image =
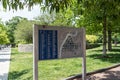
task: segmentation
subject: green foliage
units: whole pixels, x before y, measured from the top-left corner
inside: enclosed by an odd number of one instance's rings
[[[14,33],[16,43],[18,43],[21,42],[19,43],[23,42],[28,43],[32,43],[32,38],[33,28],[33,24],[37,24],[38,22],[26,20],[22,20],[19,24],[18,22],[17,29],[15,31],[15,35]]]
[[[0,44],[8,44],[9,42],[9,40],[6,34],[4,33],[0,33]]]
[[[37,4],[41,6],[40,8],[44,9],[43,10],[43,11],[47,11],[45,10],[52,12],[61,12],[63,9],[65,13],[66,10],[72,11],[69,14],[69,15],[67,14],[68,17],[70,15],[73,13],[74,17],[72,15],[72,18],[69,18],[69,22],[72,19],[73,22],[71,23],[75,23],[75,26],[78,27],[82,26],[91,27],[86,30],[88,30],[92,28],[93,30],[91,31],[101,31],[102,29],[103,28],[99,25],[104,22],[103,21],[104,17],[107,16],[107,23],[108,29],[110,28],[112,29],[114,28],[110,26],[117,26],[117,28],[120,20],[119,15],[120,17],[120,5],[119,7],[120,3],[119,0],[54,0],[56,1],[52,0],[23,0],[25,1],[17,0],[13,0],[12,2],[9,0],[1,0],[2,4],[5,9],[8,8],[18,10],[16,9],[21,9],[25,8],[22,6],[27,6],[29,8]],[[113,29],[117,30],[116,27]],[[63,18],[65,18],[64,16]],[[8,6],[10,7],[7,7]]]
[[[55,18],[53,22],[52,21],[51,25],[55,25],[56,27],[56,25],[61,26],[72,26],[73,25],[72,21],[73,23],[72,17],[73,19],[73,15],[72,10],[71,12],[68,8],[65,12],[56,13],[54,18]]]
[[[54,12],[50,14],[50,13],[47,12],[35,18],[36,21],[39,21],[39,24],[44,25],[52,25],[57,26],[55,25],[60,26],[72,26],[72,24],[73,20],[71,19],[73,16],[73,12],[69,9],[68,8],[65,12],[61,12],[57,13]]]
[[[120,19],[118,17],[120,16],[119,12],[120,14],[120,7],[119,9],[120,2],[118,0],[114,1],[116,0],[101,0],[97,1],[99,0],[94,0],[93,4],[91,1],[91,0],[87,1],[84,3],[86,9],[85,12],[86,20],[88,16],[89,23],[90,22],[91,22],[95,24],[95,23],[100,24],[98,23],[103,23],[104,18],[106,17],[107,18],[106,22],[106,26],[108,29],[112,29],[112,31],[115,29],[117,29],[112,27],[115,27],[117,24],[118,26],[117,21],[120,21]]]
[[[18,16],[17,16],[15,17],[14,17],[8,21],[6,22],[7,30],[7,34],[11,44],[15,43],[14,32],[16,29],[18,23],[23,19],[26,19]]]
[[[92,35],[86,35],[86,39],[87,43],[94,43],[98,40],[98,36]]]
[[[120,35],[119,37],[120,33],[115,33],[112,37],[113,42],[117,41],[115,42],[120,43]]]
[[[120,1],[118,0],[23,0],[25,1],[17,0],[0,0],[1,1],[4,8],[7,8],[8,5],[10,9],[11,8],[15,10],[19,9],[23,9],[25,5],[26,6],[29,8],[37,4],[41,6],[39,7],[43,9],[43,11],[49,11],[50,13],[55,12],[62,12],[63,14],[59,16],[58,21],[57,19],[49,22],[49,19],[47,22],[46,19],[44,24],[49,24],[49,23],[53,25],[61,25],[58,23],[61,23],[63,25],[71,25],[77,27],[82,27],[80,26],[86,27],[87,34],[88,33],[94,33],[101,32],[103,29],[103,40],[104,50],[103,50],[106,55],[106,51],[107,35],[107,30],[113,32],[120,32],[120,5]],[[67,9],[69,14],[64,14],[66,13],[63,13],[67,11]],[[109,37],[108,40],[110,40]],[[112,41],[107,41],[110,42]],[[47,16],[46,18],[48,18]]]
[[[43,14],[39,16],[35,17],[35,20],[39,21],[39,24],[44,25],[50,25],[55,19],[55,13],[52,13],[50,14],[46,12],[46,13]]]
[[[9,43],[8,35],[6,34],[6,30],[3,24],[0,24],[0,44],[5,44]]]
[[[61,1],[57,0],[11,0],[13,1],[9,0],[0,0],[0,2],[2,2],[3,7],[6,9],[7,8],[15,10],[26,8],[26,7],[31,8],[35,5],[37,4],[41,6],[41,7],[45,12],[46,9],[50,11],[51,12],[55,10],[57,12],[61,11],[59,10],[64,10],[73,3],[73,0],[59,0]]]

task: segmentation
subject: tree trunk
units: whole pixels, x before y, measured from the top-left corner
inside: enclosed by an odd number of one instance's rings
[[[106,40],[107,37],[106,32],[107,34],[107,30],[106,26],[107,28],[106,23],[106,15],[104,13],[103,22],[103,56],[106,56],[107,49],[106,48],[107,38]]]
[[[117,45],[117,35],[115,35],[114,39],[114,43],[116,47]]]
[[[111,51],[112,50],[112,46],[111,41],[112,40],[111,36],[112,32],[111,29],[108,29],[108,50]]]

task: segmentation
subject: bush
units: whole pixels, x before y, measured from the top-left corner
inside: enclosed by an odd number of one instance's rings
[[[86,48],[89,49],[93,48],[98,47],[101,45],[97,44],[99,37],[95,35],[86,35]]]
[[[8,44],[9,42],[9,40],[6,34],[3,33],[2,35],[0,32],[0,44]]]
[[[92,35],[86,35],[86,43],[93,43],[97,42],[98,38],[98,36]]]

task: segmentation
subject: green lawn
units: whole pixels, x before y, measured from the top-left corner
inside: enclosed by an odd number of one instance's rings
[[[71,58],[69,59],[65,59],[53,60],[39,61],[39,67],[38,65],[39,71],[38,71],[39,73],[39,80],[62,80],[70,76],[81,73],[82,69],[82,62],[81,58]],[[32,69],[33,64],[32,57],[32,53],[19,53],[16,48],[12,48],[12,53],[10,66],[9,79],[10,80],[33,80],[33,67]],[[110,57],[111,58],[102,58],[100,57],[102,53],[102,47],[95,48],[91,49],[88,49],[86,52],[87,56],[86,54],[87,62],[87,72],[88,72],[103,68],[110,66],[114,64],[120,63],[120,45],[117,47],[113,47],[113,49],[110,53],[109,51],[108,54]]]

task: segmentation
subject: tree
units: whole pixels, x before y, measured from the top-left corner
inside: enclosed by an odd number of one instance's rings
[[[15,31],[14,37],[15,35],[15,41],[18,43],[24,41],[26,43],[32,43],[32,32],[33,26],[32,28],[33,24],[37,24],[37,22],[33,21],[26,20],[22,20],[19,24],[18,22],[17,29]]]
[[[7,34],[11,44],[14,44],[15,43],[14,32],[16,29],[18,23],[23,19],[26,19],[18,16],[15,17],[14,17],[8,21],[6,21],[7,30]]]
[[[109,51],[112,50],[112,43],[111,45],[112,37],[112,33],[119,33],[120,31],[120,22],[119,24],[120,18],[119,19],[120,15],[120,12],[119,12],[115,9],[113,10],[116,10],[112,12],[115,12],[110,16],[108,20],[109,20],[108,25],[108,49]],[[119,8],[119,7],[118,6],[118,8]],[[116,13],[116,11],[117,11],[117,12]]]
[[[9,7],[10,8],[17,10],[19,7],[20,9],[25,7],[22,7],[25,5],[23,4],[28,5],[30,5],[27,7],[31,7],[36,4],[40,4],[42,9],[45,10],[47,8],[50,12],[54,11],[58,12],[62,10],[65,10],[70,7],[76,2],[79,4],[77,4],[78,6],[76,7],[78,10],[77,16],[78,15],[82,13],[84,16],[85,17],[87,17],[86,16],[90,18],[87,19],[91,22],[94,22],[94,24],[99,24],[97,23],[101,24],[102,22],[103,36],[103,56],[106,56],[106,53],[107,49],[106,51],[107,37],[107,30],[109,29],[108,26],[109,22],[109,18],[117,14],[118,15],[120,15],[120,6],[119,8],[120,3],[119,0],[76,0],[78,1],[74,0],[54,0],[56,1],[48,0],[31,0],[23,1],[15,0],[10,3],[10,0],[2,0],[4,8],[7,8],[7,4]],[[87,21],[86,19],[88,18],[85,18],[86,21]],[[80,9],[80,10],[78,9],[79,7]],[[80,11],[81,13],[78,12]],[[76,14],[75,17],[76,19]],[[91,21],[90,19],[91,16]],[[84,24],[84,21],[83,22]]]
[[[55,13],[50,14],[47,12],[43,14],[34,18],[36,19],[34,20],[39,21],[39,24],[44,25],[50,25],[55,19]]]
[[[39,21],[39,24],[44,25],[52,25],[57,26],[55,25],[64,26],[72,26],[72,24],[73,20],[72,22],[73,12],[68,9],[69,10],[67,10],[64,12],[60,12],[58,13],[54,12],[50,14],[50,13],[46,11],[47,12],[35,18],[36,21]]]
[[[120,6],[119,0],[98,0],[100,1],[96,0],[83,0],[85,1],[81,1],[83,10],[82,9],[83,15],[85,17],[84,21],[85,20],[87,24],[89,21],[89,25],[94,24],[94,25],[98,24],[102,24],[102,28],[100,29],[103,29],[103,56],[106,56],[106,52],[107,50],[106,46],[107,42],[107,30],[109,34],[109,38],[108,40],[110,41],[108,41],[110,45],[108,46],[111,46],[111,37],[110,39],[111,35],[111,32],[113,27],[111,29],[111,26],[115,26],[115,25],[108,26],[110,25],[110,21],[111,22],[115,23],[116,21],[120,21],[120,20],[116,18],[116,20],[112,20],[114,16],[115,18],[116,14],[118,16],[120,16],[120,9],[119,4]],[[94,26],[96,28],[100,28],[95,26]]]
[[[117,22],[115,21],[120,21],[119,17],[117,16],[120,16],[120,8],[119,4],[120,6],[119,0],[99,0],[101,1],[95,0],[80,0],[80,4],[79,5],[77,1],[74,1],[74,3],[72,7],[71,8],[74,13],[76,19],[75,20],[75,21],[77,25],[78,26],[83,25],[81,26],[86,26],[86,29],[90,31],[90,28],[93,33],[96,32],[100,32],[101,29],[104,29],[102,30],[103,32],[103,56],[106,56],[106,52],[107,50],[106,46],[107,42],[107,30],[109,35],[108,38],[108,49],[111,50],[111,35],[112,31],[114,31],[113,27],[110,26],[114,26],[114,27],[119,24],[115,24]],[[111,22],[114,23],[114,25],[111,25]],[[116,18],[116,19],[113,18],[117,17]],[[119,28],[118,26],[117,29]]]
[[[73,25],[74,21],[73,23],[74,14],[70,9],[69,7],[67,10],[63,12],[61,10],[60,12],[55,14],[54,19],[54,21],[50,24],[53,25],[66,26],[73,26],[74,24]]]
[[[0,25],[0,44],[8,44],[9,42],[8,35],[6,34],[6,30],[3,24],[1,22]]]
[[[45,9],[46,8],[51,11],[54,11],[54,9],[57,13],[60,9],[64,10],[62,9],[66,10],[64,9],[68,8],[68,6],[72,5],[73,1],[74,0],[52,0],[54,1],[50,0],[11,0],[13,1],[9,0],[0,0],[1,4],[2,2],[3,8],[7,9],[8,8],[10,9],[8,10],[13,9],[14,10],[21,9],[25,8],[25,6],[29,8],[33,8],[31,7],[38,4],[39,6],[40,4],[40,6],[44,11]]]

